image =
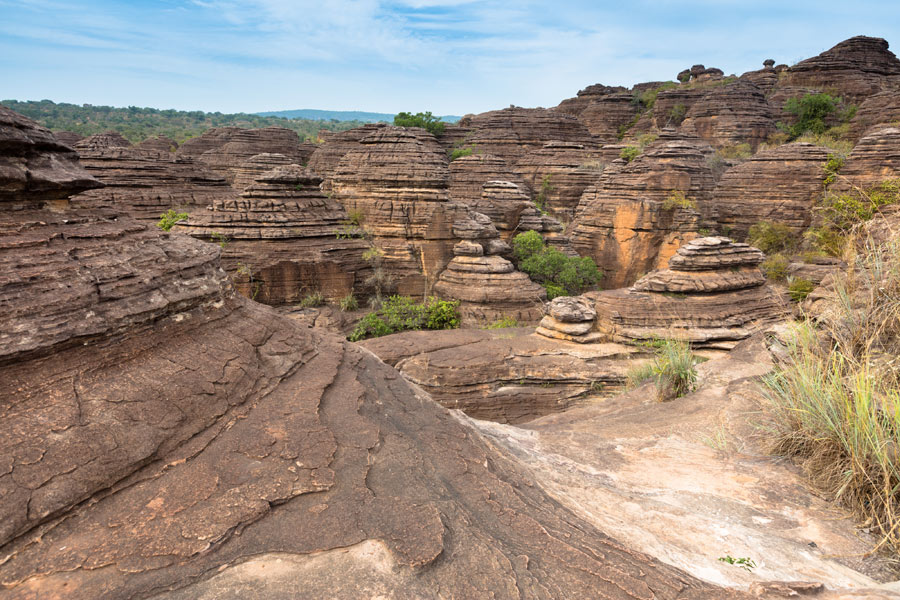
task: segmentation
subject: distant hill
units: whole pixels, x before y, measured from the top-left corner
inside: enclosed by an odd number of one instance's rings
[[[312,109],[297,109],[291,110],[260,112],[255,114],[264,117],[279,117],[289,119],[334,120],[342,122],[347,121],[360,121],[368,123],[381,122],[392,123],[395,114],[358,111],[335,111]],[[439,117],[443,121],[450,123],[456,123],[461,117],[459,116],[448,115]]]
[[[320,130],[341,131],[364,125],[369,121],[357,120],[307,119],[270,117],[246,113],[226,114],[216,112],[164,110],[142,107],[117,108],[108,106],[80,105],[53,102],[49,100],[33,101],[0,100],[1,104],[34,120],[53,131],[72,131],[85,136],[108,131],[116,131],[133,143],[158,135],[165,135],[180,143],[189,138],[194,137],[213,127],[232,126],[247,128],[258,128],[274,126],[287,128],[297,132],[302,139],[316,139]]]

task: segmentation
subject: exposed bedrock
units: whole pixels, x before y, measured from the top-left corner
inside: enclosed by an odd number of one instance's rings
[[[599,149],[587,149],[581,144],[566,142],[549,142],[540,149],[531,152],[518,161],[516,169],[533,192],[533,198],[543,206],[547,212],[568,223],[573,219],[576,208],[585,189],[598,181],[604,167]]]
[[[872,95],[861,103],[855,116],[850,120],[850,132],[857,140],[873,130],[888,127],[900,127],[900,81],[894,89]]]
[[[886,180],[900,178],[900,127],[888,127],[880,129],[871,129],[856,145],[847,158],[832,187],[835,191],[843,191],[854,188],[866,189],[877,185]]]
[[[580,255],[592,257],[605,276],[601,284],[606,288],[620,287],[631,284],[641,275],[651,270],[663,267],[681,244],[697,236],[702,214],[711,214],[711,200],[714,181],[707,159],[712,150],[707,144],[695,138],[684,138],[670,132],[665,132],[639,156],[627,165],[621,160],[605,170],[596,184],[585,190],[569,230],[573,246]]]
[[[763,94],[754,84],[744,81],[738,81],[729,84],[711,87],[690,106],[680,127],[684,133],[695,135],[717,147],[748,143],[754,149],[776,131],[774,111],[770,107]]]
[[[758,153],[746,161],[727,170],[719,181],[713,195],[714,210],[719,228],[736,239],[745,239],[750,227],[761,221],[767,220],[785,224],[799,232],[810,225],[814,206],[823,194],[824,165],[828,158],[829,149],[806,143],[792,143]]]
[[[380,123],[366,125],[346,131],[328,134],[322,143],[317,146],[309,158],[308,167],[324,178],[324,188],[327,192],[331,186],[331,177],[339,165],[342,158],[351,150],[361,149],[360,140],[388,125]]]
[[[723,237],[696,238],[680,248],[669,261],[669,268],[652,272],[641,278],[630,288],[593,292],[583,295],[593,301],[597,316],[594,329],[613,341],[631,342],[673,337],[683,339],[699,346],[728,349],[755,332],[790,316],[792,309],[784,293],[768,285],[759,268],[764,256],[759,250]]]
[[[451,201],[448,188],[450,177],[447,155],[432,135],[422,129],[387,126],[376,130],[358,142],[358,147],[346,152],[332,178],[334,196],[350,214],[359,214],[363,226],[383,253],[384,271],[390,276],[399,294],[426,295],[453,256],[452,247],[459,239],[452,232],[453,223],[467,214],[466,206]]]
[[[231,274],[239,292],[260,302],[276,305],[299,301],[308,294],[318,292],[328,299],[337,300],[355,291],[364,294],[368,291],[365,281],[371,273],[371,266],[362,258],[369,244],[359,237],[358,229],[347,225],[347,214],[341,204],[323,194],[319,188],[321,177],[297,165],[277,167],[261,176],[238,197],[215,201],[207,211],[199,211],[188,221],[175,228],[205,241],[216,242],[223,246],[222,265]]]
[[[451,200],[470,206],[481,200],[484,184],[490,181],[506,181],[511,182],[519,186],[522,192],[530,195],[530,190],[521,175],[515,172],[512,167],[501,158],[490,154],[478,153],[458,158],[449,163],[450,175],[449,192]]]

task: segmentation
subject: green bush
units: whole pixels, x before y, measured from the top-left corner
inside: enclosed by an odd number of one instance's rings
[[[541,183],[541,187],[536,196],[534,201],[535,205],[542,214],[546,214],[546,204],[553,190],[553,186],[551,184],[551,174],[547,174],[542,177]]]
[[[657,399],[661,401],[680,397],[693,391],[696,381],[696,364],[701,361],[693,355],[689,343],[681,340],[665,339],[648,343],[655,348],[653,362],[631,369],[627,375],[627,387],[632,389],[649,380],[654,381],[657,389]]]
[[[790,98],[785,105],[785,110],[795,116],[795,122],[788,126],[783,126],[791,139],[795,139],[804,133],[809,132],[816,134],[823,134],[828,127],[825,120],[834,113],[843,100],[825,93],[817,93],[815,94],[806,94],[800,98]]]
[[[785,224],[771,221],[761,221],[750,227],[747,240],[749,244],[759,249],[767,254],[772,254],[784,252],[793,252],[796,248],[798,244],[798,238],[797,233]]]
[[[540,234],[534,231],[518,234],[513,240],[513,255],[519,269],[529,275],[532,280],[542,285],[547,290],[548,300],[560,296],[577,295],[593,287],[599,282],[601,275],[592,259],[587,257],[571,257],[554,248],[546,246]]]
[[[451,162],[459,158],[472,155],[475,150],[473,146],[466,146],[468,147],[455,148],[450,151],[449,155],[449,159]]]
[[[807,298],[810,293],[816,288],[815,284],[809,280],[802,278],[796,278],[789,281],[788,288],[789,294],[792,300],[796,302],[799,302]]]
[[[322,306],[325,302],[325,298],[322,293],[318,291],[310,292],[302,298],[299,304],[300,308],[310,308]]]
[[[739,144],[724,145],[715,152],[724,159],[734,160],[741,159],[746,159],[752,156],[752,147],[747,143],[737,143]]]
[[[687,109],[685,104],[681,103],[676,103],[672,108],[669,115],[669,119],[672,124],[676,126],[680,125],[684,120],[686,116]]]
[[[515,319],[511,317],[505,317],[489,324],[483,326],[482,329],[501,329],[518,327],[520,326],[519,322]]]
[[[844,165],[845,160],[842,156],[829,153],[828,155],[828,159],[823,167],[824,174],[823,178],[823,182],[826,187],[833,183],[836,179],[839,172]]]
[[[419,127],[424,129],[436,136],[441,135],[444,131],[445,127],[445,123],[435,116],[430,112],[421,112],[414,114],[403,112],[398,113],[394,118],[394,125],[405,127]]]
[[[157,224],[158,227],[164,231],[168,232],[179,222],[185,221],[189,219],[189,213],[178,213],[173,209],[169,209],[167,212],[161,215],[160,220]]]
[[[620,152],[620,157],[630,163],[641,154],[641,149],[636,146],[625,146]]]
[[[785,280],[788,272],[789,262],[787,258],[781,254],[772,254],[766,258],[760,267],[766,278],[773,280],[780,281]]]
[[[855,190],[843,193],[827,193],[816,208],[819,223],[804,234],[807,243],[815,250],[819,250],[833,256],[839,256],[844,249],[847,236],[855,226],[874,217],[883,206],[900,203],[900,179],[884,180],[878,185],[866,190]]]
[[[351,292],[339,300],[339,304],[341,311],[346,312],[352,312],[358,308],[358,301],[354,294]]]
[[[664,201],[662,208],[665,210],[671,210],[677,208],[684,209],[684,210],[696,208],[696,203],[687,197],[683,191],[677,190],[671,190]]]
[[[450,301],[428,298],[422,303],[416,303],[411,297],[394,295],[385,300],[380,310],[366,315],[348,337],[349,341],[357,341],[371,337],[377,337],[403,331],[427,329],[434,330],[458,328],[460,324],[459,301]]]

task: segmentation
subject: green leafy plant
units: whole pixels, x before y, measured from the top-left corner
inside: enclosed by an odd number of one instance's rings
[[[750,572],[757,566],[755,562],[748,557],[735,558],[727,554],[726,556],[718,558],[718,560],[744,569]]]
[[[223,250],[231,240],[224,234],[220,232],[212,232],[210,235],[210,241],[218,244]]]
[[[687,109],[685,103],[676,103],[670,111],[669,116],[669,120],[671,124],[675,126],[679,126],[684,120],[686,116]]]
[[[451,162],[460,158],[471,155],[475,152],[475,148],[472,146],[465,146],[467,147],[454,148],[450,150],[449,155],[449,159]]]
[[[190,218],[188,213],[178,213],[173,209],[169,209],[167,212],[161,215],[160,220],[157,224],[158,227],[164,231],[168,232],[179,222],[186,221]]]
[[[799,302],[806,299],[816,286],[812,281],[802,278],[788,278],[788,289],[791,299],[795,302]]]
[[[440,118],[435,116],[430,112],[419,112],[414,114],[407,112],[400,112],[394,118],[394,125],[405,127],[419,127],[424,129],[436,136],[441,135],[444,131],[445,127],[445,123],[440,120]]]
[[[856,189],[841,193],[826,193],[819,205],[815,208],[818,224],[808,230],[803,236],[811,249],[822,251],[832,256],[839,256],[845,248],[847,237],[855,226],[874,217],[884,206],[900,202],[900,179],[890,179],[866,190]]]
[[[325,298],[323,294],[317,290],[306,294],[301,300],[299,304],[300,308],[312,308],[321,306],[325,304]]]
[[[696,202],[687,197],[683,191],[677,190],[671,190],[664,201],[662,208],[665,210],[671,210],[676,208],[686,210],[696,208]]]
[[[826,119],[834,113],[842,102],[841,98],[824,93],[808,94],[798,98],[789,98],[785,105],[785,111],[794,115],[796,121],[790,125],[780,124],[791,139],[796,139],[802,134],[808,132],[815,134],[823,134],[827,128]]]
[[[519,234],[513,238],[513,251],[514,259],[519,269],[545,288],[549,299],[567,295],[577,295],[593,287],[599,282],[601,275],[593,260],[588,257],[571,257],[554,248],[546,246],[540,234],[535,231],[530,231]]]
[[[767,256],[760,267],[767,279],[778,281],[785,280],[788,274],[789,260],[783,255],[779,253]]]
[[[771,221],[760,221],[750,227],[747,242],[767,254],[772,254],[785,252],[789,253],[795,250],[799,242],[797,233],[788,226],[782,223]]]
[[[689,343],[675,338],[649,341],[647,345],[654,348],[654,359],[650,362],[631,369],[626,376],[628,388],[634,388],[647,381],[653,381],[657,389],[657,400],[663,401],[680,397],[694,390],[696,379],[696,372],[695,365],[700,361],[693,354]]]
[[[752,154],[752,149],[749,143],[738,143],[736,144],[726,144],[717,149],[716,153],[724,159],[735,160],[741,160],[749,158]]]
[[[482,329],[501,329],[518,327],[520,326],[519,322],[515,319],[511,317],[505,317],[489,324],[482,326]]]
[[[636,146],[627,146],[622,148],[620,152],[620,158],[624,159],[627,162],[631,162],[641,154],[641,149]]]
[[[339,304],[340,308],[342,312],[350,312],[354,311],[358,309],[358,301],[352,291],[345,296],[340,299]]]
[[[394,295],[385,300],[378,311],[367,314],[348,337],[349,341],[357,341],[371,337],[377,337],[403,331],[426,329],[435,330],[456,328],[460,326],[459,302],[428,298],[423,303],[416,303],[411,297]]]
[[[540,189],[537,194],[534,201],[535,205],[542,214],[546,214],[546,205],[550,195],[553,191],[553,187],[551,183],[551,174],[547,174],[542,177]]]
[[[826,187],[833,183],[836,179],[839,172],[844,165],[845,159],[841,156],[830,153],[828,155],[828,159],[823,167],[824,174],[823,178],[823,182]]]

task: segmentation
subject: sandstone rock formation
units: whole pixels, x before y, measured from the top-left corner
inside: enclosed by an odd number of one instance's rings
[[[234,295],[217,263],[220,248],[127,219],[80,211],[54,213],[36,206],[95,184],[72,164],[72,155],[46,131],[3,111],[0,169],[0,322],[16,324],[0,333],[0,514],[0,584],[6,598],[120,599],[163,595],[170,598],[415,597],[508,597],[523,593],[536,598],[606,596],[612,598],[741,598],[744,593],[724,591],[617,544],[536,486],[510,454],[486,443],[480,433],[398,378],[396,372],[356,347],[291,323],[270,309]]]
[[[364,138],[386,126],[385,124],[375,123],[342,132],[328,134],[322,144],[318,145],[308,160],[308,168],[324,177],[326,185],[326,192],[330,187],[330,180],[341,160],[350,150],[360,149],[360,141]]]
[[[454,256],[440,276],[434,287],[435,294],[442,298],[460,301],[459,310],[463,326],[483,326],[504,318],[510,318],[524,324],[535,322],[540,318],[542,304],[547,297],[543,287],[531,281],[526,274],[515,269],[514,265],[498,254],[509,251],[509,246],[500,241],[498,232],[487,215],[472,212],[467,218],[454,224],[453,233],[463,240],[454,247]]]
[[[132,147],[131,143],[119,133],[115,131],[109,131],[102,133],[89,136],[76,143],[74,147],[78,150],[94,150],[121,147]]]
[[[522,191],[530,195],[530,190],[521,176],[517,173],[503,159],[496,156],[479,152],[474,154],[458,158],[449,163],[450,174],[449,193],[453,201],[470,206],[481,199],[484,184],[490,181],[507,181],[518,185]]]
[[[900,127],[889,127],[881,129],[873,129],[858,142],[849,155],[836,180],[831,189],[838,191],[844,191],[855,187],[865,189],[875,186],[886,180],[900,178]]]
[[[892,90],[878,93],[867,98],[859,105],[858,110],[850,122],[850,132],[857,140],[874,128],[893,127],[900,127],[900,95],[897,88]]]
[[[697,238],[680,248],[669,261],[669,268],[652,272],[636,282],[632,287],[584,294],[594,301],[597,314],[595,329],[615,341],[644,341],[659,338],[679,338],[700,346],[729,349],[755,332],[790,315],[791,307],[783,294],[768,286],[758,266],[765,257],[759,250],[723,237]]]
[[[535,200],[540,202],[549,213],[568,222],[572,220],[577,206],[582,194],[587,187],[597,182],[603,169],[599,150],[588,150],[581,144],[562,142],[549,142],[540,149],[527,154],[516,164],[516,169],[534,193]]]
[[[450,176],[447,156],[433,136],[421,128],[378,127],[344,155],[332,177],[332,188],[336,199],[342,203],[349,213],[359,213],[376,246],[383,251],[384,269],[394,281],[397,292],[406,295],[422,295],[427,293],[451,259],[453,246],[458,240],[452,232],[453,222],[466,215],[466,207],[450,201],[448,187]]]
[[[624,131],[639,116],[639,108],[634,101],[634,94],[629,91],[616,91],[606,94],[592,96],[590,100],[578,114],[578,118],[586,127],[590,133],[602,142],[613,143],[619,139]],[[564,107],[561,103],[560,108]]]
[[[239,191],[243,191],[249,186],[254,184],[259,177],[278,167],[293,164],[297,164],[295,160],[283,154],[275,153],[262,153],[252,157],[238,167],[234,171],[234,178],[232,182],[232,187]]]
[[[592,257],[605,276],[601,284],[606,288],[619,287],[632,283],[643,273],[663,267],[681,244],[694,237],[701,226],[701,212],[710,212],[710,200],[714,184],[707,158],[712,149],[695,138],[684,138],[670,132],[664,132],[657,141],[646,148],[643,154],[627,164],[620,160],[602,174],[597,184],[587,189],[583,194],[570,229],[573,246],[580,255]],[[683,194],[685,201],[681,202],[679,194]]]
[[[299,301],[309,293],[320,292],[326,299],[337,300],[355,291],[364,295],[368,287],[364,283],[372,269],[362,258],[369,244],[355,235],[347,223],[347,214],[343,207],[320,192],[321,177],[297,165],[276,168],[261,176],[237,198],[216,199],[207,211],[196,212],[189,222],[177,226],[176,231],[184,231],[199,239],[218,242],[223,245],[222,266],[233,275],[238,290],[259,302],[277,305]]]
[[[72,147],[80,140],[84,139],[84,136],[74,132],[68,131],[57,131],[53,133],[53,134],[57,141],[67,146]]]
[[[572,297],[564,296],[555,298],[545,307],[545,315],[541,321],[536,333],[545,337],[580,343],[589,343],[602,341],[602,334],[592,330],[597,315],[589,300],[583,297]]]
[[[179,146],[175,141],[168,137],[163,135],[159,135],[154,137],[146,139],[135,145],[138,148],[160,152],[175,152]]]
[[[620,86],[607,86],[599,83],[588,86],[577,92],[576,97],[563,100],[554,110],[575,116],[579,116],[591,102],[599,99],[614,93],[623,93],[629,91],[625,88]]]
[[[829,151],[825,148],[806,143],[792,143],[758,153],[746,161],[727,170],[719,181],[714,193],[714,202],[715,219],[721,229],[736,239],[745,239],[750,227],[761,221],[768,220],[788,225],[799,232],[810,225],[813,207],[823,194],[824,165],[828,158]]]
[[[700,137],[716,147],[748,143],[754,149],[776,131],[774,111],[770,107],[763,93],[752,83],[740,80],[730,84],[711,87],[690,106],[681,125],[682,131]]]

